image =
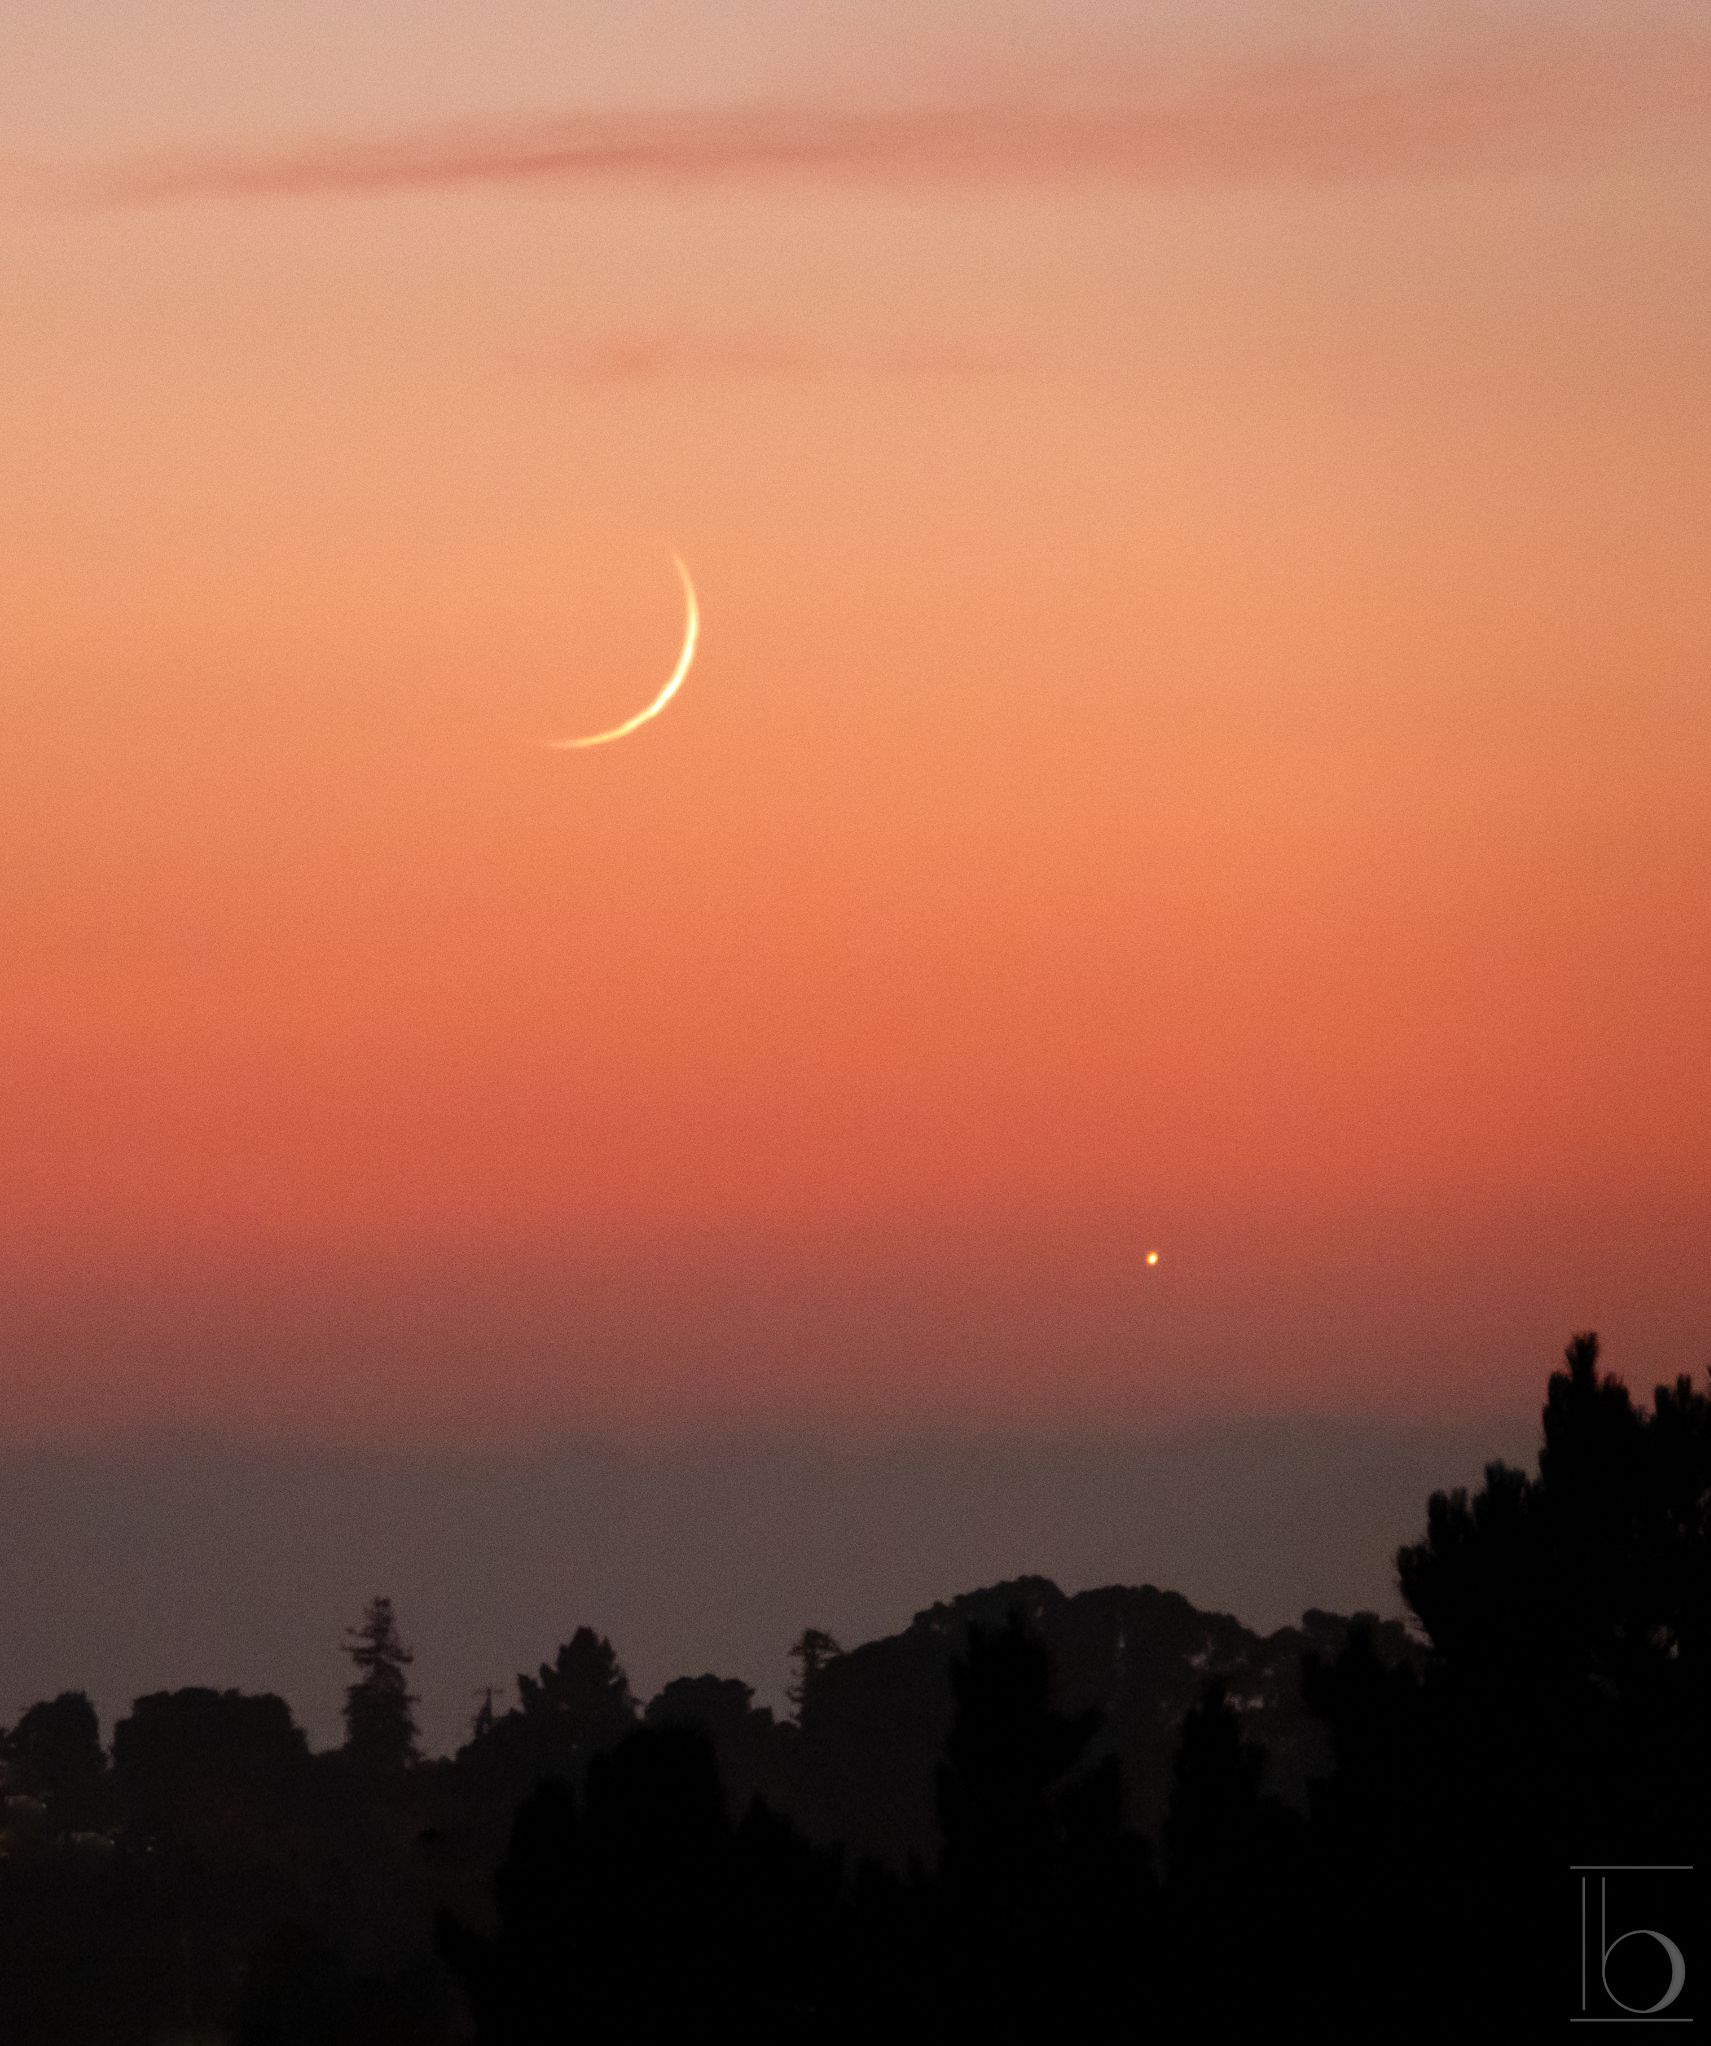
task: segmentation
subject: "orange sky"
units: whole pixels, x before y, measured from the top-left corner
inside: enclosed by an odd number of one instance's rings
[[[605,7],[285,4],[238,29],[181,0],[152,10],[16,0],[0,29],[0,240],[6,268],[0,762],[0,1325],[15,1432],[190,1417],[334,1431],[573,1422],[1136,1421],[1203,1411],[1460,1411],[1525,1402],[1569,1329],[1594,1322],[1642,1382],[1711,1353],[1711,593],[1711,29],[1692,6],[1327,10],[1309,48],[1280,7],[1167,8],[1143,35],[1115,5],[784,8]],[[623,745],[577,755],[544,742],[626,717],[660,686],[681,632],[673,547],[701,591],[702,653],[671,712]]]

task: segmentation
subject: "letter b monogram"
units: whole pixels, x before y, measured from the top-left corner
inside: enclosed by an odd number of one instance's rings
[[[1595,1950],[1598,1964],[1597,1979],[1609,2004],[1632,2020],[1659,2019],[1680,1999],[1686,1982],[1686,1960],[1676,1940],[1654,1927],[1639,1926],[1613,1931],[1610,1918],[1609,1873],[1590,1870],[1599,1874],[1598,1921]],[[1653,1942],[1668,1965],[1668,1981],[1654,2002],[1638,2003],[1629,2000],[1636,1992],[1632,1979],[1624,1979],[1624,1970],[1618,1961],[1618,1982],[1612,1984],[1611,1963],[1625,1948],[1630,1965],[1633,1957],[1632,1942]],[[1586,1873],[1581,1882],[1582,2012],[1587,2010],[1588,1970],[1590,1935]],[[1619,1872],[1649,1874],[1660,1872],[1649,1868]],[[1646,1972],[1650,1977],[1657,1964],[1655,1958]]]

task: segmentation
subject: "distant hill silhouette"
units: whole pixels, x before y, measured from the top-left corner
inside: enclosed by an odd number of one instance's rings
[[[918,1613],[907,1629],[832,1658],[819,1673],[800,1709],[800,1752],[793,1774],[774,1777],[768,1787],[812,1835],[897,1864],[930,1850],[935,1833],[934,1770],[952,1722],[949,1671],[975,1627],[999,1628],[1017,1611],[1047,1648],[1055,1675],[1056,1699],[1065,1710],[1098,1714],[1093,1756],[1114,1755],[1124,1771],[1133,1819],[1149,1832],[1162,1823],[1181,1726],[1211,1677],[1220,1679],[1246,1731],[1267,1748],[1268,1788],[1304,1808],[1309,1777],[1331,1766],[1326,1732],[1302,1702],[1301,1665],[1306,1652],[1334,1659],[1356,1623],[1367,1629],[1379,1659],[1391,1665],[1417,1661],[1420,1651],[1401,1622],[1308,1611],[1300,1625],[1260,1637],[1229,1615],[1202,1612],[1179,1594],[1151,1587],[1111,1587],[1068,1595],[1045,1579],[1031,1576],[971,1592]]]

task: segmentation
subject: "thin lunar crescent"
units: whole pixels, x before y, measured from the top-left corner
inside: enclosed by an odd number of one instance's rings
[[[686,602],[686,627],[681,652],[671,676],[656,698],[641,711],[616,727],[588,736],[549,742],[555,750],[585,749],[609,743],[626,737],[659,715],[679,691],[693,661],[699,632],[699,614],[696,594],[687,569],[681,559],[674,555],[673,559],[683,584]]]

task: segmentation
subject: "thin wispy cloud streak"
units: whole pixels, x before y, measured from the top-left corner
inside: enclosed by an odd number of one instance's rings
[[[990,378],[1013,366],[995,355],[935,346],[841,353],[766,338],[709,340],[667,335],[623,335],[573,353],[567,366],[571,382],[615,388],[650,386],[664,381],[731,382],[794,382],[832,378],[958,380]]]
[[[1119,101],[1108,82],[1096,98],[1026,103],[1015,98],[878,110],[806,104],[602,113],[471,124],[376,139],[331,140],[283,150],[225,152],[118,166],[86,178],[80,197],[113,203],[379,194],[478,185],[949,185],[1107,180],[1144,185],[1411,174],[1528,161],[1591,149],[1614,136],[1650,127],[1694,126],[1711,108],[1711,37],[1655,31],[1593,38],[1503,38],[1399,70],[1352,57],[1292,57],[1197,77],[1133,76]]]
[[[699,342],[666,336],[625,335],[573,353],[567,371],[573,382],[612,386],[645,385],[682,378],[723,381],[790,380],[816,373],[823,366],[814,356],[796,346],[762,340]]]

